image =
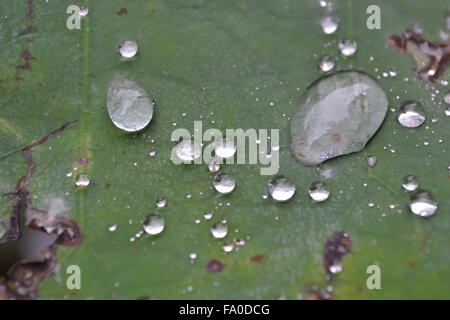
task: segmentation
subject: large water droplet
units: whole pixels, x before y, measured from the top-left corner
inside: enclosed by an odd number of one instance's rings
[[[221,158],[229,158],[233,156],[236,152],[236,147],[234,141],[234,139],[226,138],[225,139],[221,139],[215,142],[214,147],[214,151],[217,156]]]
[[[314,182],[311,186],[309,190],[309,195],[311,199],[317,202],[322,202],[328,199],[331,193],[327,188],[324,182]]]
[[[402,186],[405,190],[409,191],[413,191],[415,190],[419,187],[419,183],[417,181],[415,176],[413,175],[407,175],[404,179]]]
[[[133,81],[128,80],[121,76],[116,76],[109,86],[107,97],[107,105],[108,113],[113,123],[119,128],[128,132],[135,132],[143,129],[152,121],[154,102],[148,95],[143,88]]]
[[[366,144],[379,128],[384,119],[388,109],[388,101],[385,93],[377,81],[367,74],[356,71],[345,71],[322,77],[309,86],[301,97],[300,102],[292,119],[291,128],[291,144],[292,152],[297,161],[305,165],[317,165],[328,159],[362,150]]]
[[[324,72],[328,72],[335,68],[335,63],[333,60],[330,56],[325,55],[320,58],[318,64],[320,70]]]
[[[267,186],[268,187],[268,191],[270,195],[274,200],[284,202],[282,201],[287,201],[291,199],[295,193],[296,189],[295,185],[290,182],[287,178],[283,177],[279,177],[270,181]]]
[[[339,18],[331,16],[325,16],[320,20],[320,24],[322,29],[325,34],[332,34],[336,32],[339,26]]]
[[[410,201],[409,204],[410,211],[416,215],[423,217],[429,217],[435,214],[438,208],[438,203],[432,200],[427,192],[422,192],[413,197]]]
[[[229,193],[233,191],[236,185],[236,183],[235,179],[231,176],[223,173],[216,176],[213,183],[214,187],[219,193],[223,193],[224,194]]]
[[[177,145],[175,145],[172,151],[172,154],[178,158],[183,161],[188,162],[192,161],[198,158],[202,155],[202,149],[200,144],[196,144],[193,140],[189,139],[190,140],[184,140],[180,141]]]
[[[226,223],[220,222],[218,223],[216,223],[210,230],[213,237],[217,239],[221,239],[226,237],[228,233],[228,227]]]
[[[127,58],[131,58],[135,56],[137,54],[138,50],[138,45],[135,41],[129,40],[124,40],[119,46],[119,52],[122,57]]]
[[[342,39],[339,43],[338,48],[342,55],[347,56],[351,56],[355,54],[357,50],[357,42],[353,40],[349,39]]]
[[[405,101],[401,106],[397,115],[397,119],[400,124],[404,127],[410,128],[414,128],[418,127],[424,123],[426,119],[426,114],[422,107],[419,103],[411,101]]]
[[[144,230],[147,234],[154,235],[160,234],[164,229],[165,227],[165,222],[164,218],[158,215],[149,215],[146,219],[144,223]]]

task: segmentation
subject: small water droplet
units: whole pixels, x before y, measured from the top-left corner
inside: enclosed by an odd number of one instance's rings
[[[327,55],[320,57],[318,64],[320,70],[324,72],[328,72],[334,69],[335,65],[335,63],[331,57]]]
[[[213,183],[214,187],[219,193],[223,193],[224,194],[229,193],[233,191],[236,185],[236,183],[235,179],[231,176],[223,173],[216,176]]]
[[[366,162],[369,168],[374,168],[376,165],[377,161],[377,157],[373,155],[370,155],[366,157]]]
[[[233,251],[234,247],[234,243],[232,241],[228,241],[223,244],[222,248],[224,252],[228,253],[232,251]]]
[[[213,217],[213,213],[212,211],[208,211],[204,213],[204,219],[209,220]]]
[[[448,92],[448,93],[444,95],[443,101],[447,104],[450,104],[450,92]]]
[[[113,232],[117,230],[118,225],[116,224],[111,224],[109,225],[108,226],[108,231]]]
[[[330,191],[327,188],[324,182],[314,182],[311,186],[309,190],[309,195],[311,199],[317,202],[322,202],[328,199],[330,195]]]
[[[287,201],[291,199],[295,193],[296,189],[295,185],[290,182],[287,178],[283,177],[279,177],[270,181],[269,180],[268,186],[267,184],[269,194],[274,200],[284,202],[282,201]]]
[[[158,208],[162,208],[167,206],[167,199],[163,197],[158,197],[156,200],[156,205]]]
[[[202,150],[201,145],[197,144],[191,139],[187,140],[183,140],[173,147],[172,154],[179,158],[180,160],[185,161],[187,162],[192,161],[200,157],[202,153]]]
[[[214,161],[211,161],[208,165],[208,169],[209,171],[214,173],[219,171],[220,169],[220,164],[213,160]]]
[[[355,54],[357,50],[357,42],[353,40],[349,39],[342,39],[339,43],[338,48],[342,55],[347,56],[351,56]]]
[[[88,15],[89,11],[89,9],[88,8],[83,6],[79,6],[79,15],[82,17],[84,17]]]
[[[75,183],[77,187],[87,187],[90,183],[90,179],[88,174],[82,174],[84,173],[80,174],[79,174],[77,179]]]
[[[432,200],[427,192],[422,192],[411,198],[409,205],[410,211],[414,214],[423,217],[430,217],[435,214],[438,208],[438,203]]]
[[[143,88],[133,81],[128,80],[121,76],[116,76],[109,86],[107,94],[107,108],[110,118],[115,126],[127,132],[135,132],[144,129],[151,121],[153,114],[154,103],[153,102]]]
[[[216,155],[221,158],[229,158],[233,156],[236,152],[236,147],[234,141],[234,139],[226,138],[225,139],[221,139],[215,142],[214,146],[214,150]]]
[[[228,227],[226,223],[220,222],[218,223],[216,223],[210,230],[213,237],[217,239],[221,239],[226,237],[228,233]]]
[[[325,34],[332,34],[336,32],[339,26],[339,18],[332,16],[325,16],[320,20],[320,24],[322,29]]]
[[[197,259],[198,255],[196,252],[192,252],[189,254],[189,258],[191,261],[192,262]]]
[[[119,46],[119,52],[122,57],[127,58],[131,58],[135,56],[137,54],[138,50],[138,45],[135,41],[131,40],[124,40]]]
[[[164,229],[165,227],[165,222],[164,218],[158,215],[154,214],[152,214],[147,217],[144,223],[144,229],[147,234],[154,235],[160,234]]]
[[[446,116],[450,116],[450,106],[449,106],[445,108],[444,112]]]
[[[148,154],[151,158],[152,157],[156,156],[157,152],[154,150],[150,150]]]
[[[397,118],[398,122],[404,127],[411,128],[416,128],[422,125],[426,121],[426,116],[425,112],[420,104],[416,102],[410,101],[405,101],[401,106],[398,113]]]
[[[404,179],[402,186],[405,190],[409,191],[413,191],[415,190],[419,187],[419,183],[417,181],[415,176],[413,175],[407,175]]]

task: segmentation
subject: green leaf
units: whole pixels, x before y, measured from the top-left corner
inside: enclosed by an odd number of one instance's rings
[[[352,240],[352,252],[343,257],[343,271],[332,278],[333,296],[338,299],[448,298],[450,243],[449,157],[450,125],[440,100],[449,87],[427,84],[413,75],[414,62],[386,45],[386,39],[417,23],[430,40],[437,40],[443,28],[447,1],[375,0],[335,1],[334,13],[342,20],[338,32],[332,35],[323,35],[318,20],[325,12],[316,1],[249,1],[85,0],[79,2],[90,9],[79,30],[66,29],[67,9],[72,0],[28,1],[5,0],[0,3],[0,37],[1,41],[0,88],[0,194],[15,191],[18,180],[27,172],[27,162],[20,150],[71,120],[79,121],[30,150],[36,168],[28,186],[33,208],[45,211],[51,201],[63,201],[66,216],[76,221],[84,237],[81,246],[58,248],[56,258],[59,267],[55,275],[39,285],[40,299],[135,299],[145,297],[160,299],[243,299],[308,298],[312,287],[325,288],[328,282],[323,260],[325,242],[338,231],[345,231]],[[297,163],[291,155],[289,131],[292,114],[303,90],[321,76],[316,62],[323,53],[338,58],[336,70],[358,69],[378,78],[393,108],[408,98],[422,103],[428,115],[427,123],[413,131],[399,126],[392,111],[363,151],[326,161],[322,166],[329,176],[326,180],[316,170]],[[193,131],[193,120],[203,120],[203,128],[280,129],[280,172],[298,187],[294,199],[284,204],[261,198],[271,177],[260,175],[260,165],[224,165],[221,170],[236,177],[237,187],[230,195],[219,195],[212,187],[213,177],[204,165],[174,165],[170,159],[172,130],[180,127]],[[141,134],[126,134],[113,125],[106,109],[107,88],[117,74],[139,83],[156,102],[152,122]],[[412,215],[406,206],[410,195],[400,187],[406,174],[415,174],[420,184],[439,204],[438,212],[429,220]],[[224,217],[228,222],[228,239],[245,239],[245,245],[228,254],[222,250],[223,240],[212,239],[209,228]],[[142,229],[142,221],[151,213],[161,214],[166,222],[165,230],[154,238],[145,235],[131,243],[129,239]],[[325,203],[313,203],[308,197],[307,188],[316,180],[325,180],[332,194]],[[138,41],[139,55],[128,61],[121,60],[117,47],[125,38]],[[356,39],[359,47],[355,57],[340,58],[336,43],[342,38]],[[366,29],[367,7],[374,3],[381,7],[381,30]],[[375,264],[381,267],[381,290],[368,290],[366,267]],[[77,264],[81,269],[81,290],[68,290],[66,267]],[[0,218],[6,229],[10,228],[11,197],[0,197]],[[91,184],[84,189],[74,186],[78,172],[88,173]],[[168,198],[167,208],[156,208],[155,201],[159,195]],[[365,161],[367,155],[377,155],[377,165],[370,170]],[[393,68],[399,72],[396,78],[384,78],[381,74]],[[215,211],[212,220],[202,218],[205,211]],[[108,224],[117,223],[117,231],[108,232]],[[192,251],[199,255],[192,264],[188,256]],[[158,153],[153,157],[147,156],[150,149]],[[449,80],[449,71],[442,78]]]

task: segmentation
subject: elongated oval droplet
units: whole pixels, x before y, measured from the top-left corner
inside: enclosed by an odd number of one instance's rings
[[[154,102],[148,95],[143,88],[133,81],[128,80],[121,76],[116,76],[109,86],[107,97],[107,107],[110,118],[117,127],[128,132],[135,132],[143,129],[152,121]]]
[[[385,93],[376,80],[367,74],[357,71],[345,71],[323,77],[311,84],[302,96],[291,123],[291,149],[296,160],[305,165],[311,166],[319,164],[328,159],[362,150],[381,125],[388,109],[388,101]]]

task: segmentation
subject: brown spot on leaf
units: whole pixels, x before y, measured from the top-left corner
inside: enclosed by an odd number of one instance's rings
[[[343,232],[337,232],[327,240],[325,244],[324,251],[323,261],[325,270],[330,277],[334,274],[340,272],[342,267],[342,261],[343,257],[351,251],[352,246],[352,242],[348,235]]]
[[[30,34],[35,33],[39,30],[34,26],[31,25],[29,26],[20,33],[19,32],[19,36],[29,35]]]
[[[206,265],[206,267],[209,272],[216,273],[223,271],[225,265],[220,261],[215,259],[210,259]]]
[[[397,49],[402,54],[407,54],[412,56],[416,62],[415,73],[423,80],[431,82],[435,82],[445,71],[450,61],[450,42],[439,41],[433,42],[429,41],[420,31],[409,28],[403,34],[391,36],[387,41],[388,44]]]
[[[32,56],[29,50],[23,50],[22,53],[22,57],[24,61],[24,63],[16,67],[16,70],[26,70],[31,71],[32,69],[32,67],[30,61],[32,60],[36,60],[36,58]]]
[[[29,21],[33,21],[34,19],[34,0],[27,0],[27,18]]]
[[[265,256],[263,255],[257,255],[250,258],[251,263],[252,262],[258,262],[256,263],[263,262],[265,260]]]
[[[128,9],[124,7],[120,9],[117,13],[117,15],[124,15],[128,14]]]

